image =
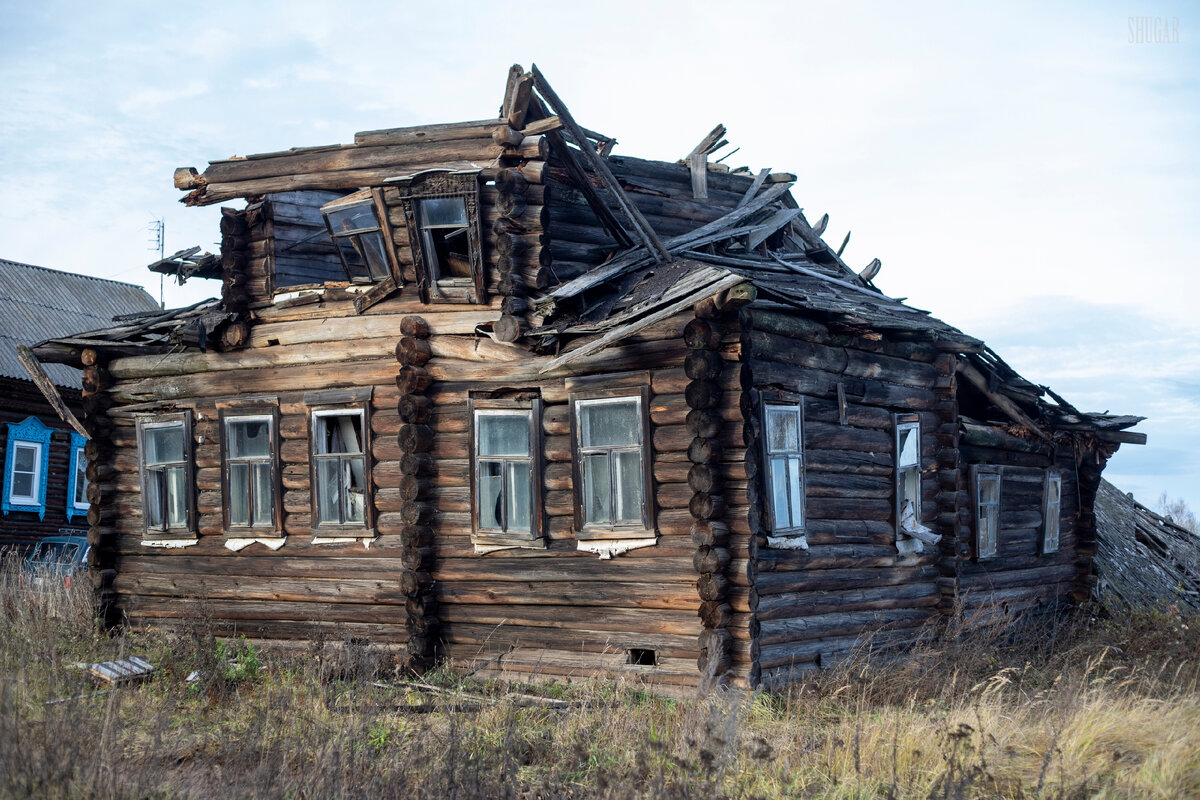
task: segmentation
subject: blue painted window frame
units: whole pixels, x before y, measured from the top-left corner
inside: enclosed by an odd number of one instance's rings
[[[36,417],[31,416],[19,423],[7,423],[8,431],[6,451],[3,496],[1,506],[4,516],[13,511],[19,511],[37,513],[40,520],[44,519],[46,508],[46,492],[48,480],[48,468],[50,444],[53,429],[49,428]],[[18,443],[40,445],[40,466],[36,490],[38,505],[17,504],[12,501],[12,476],[15,452]]]
[[[77,464],[87,440],[79,433],[71,432],[71,440],[70,459],[68,465],[68,491],[66,499],[66,516],[69,523],[74,516],[86,516],[88,510],[85,496],[85,503],[83,507],[76,505],[77,479],[78,475]]]

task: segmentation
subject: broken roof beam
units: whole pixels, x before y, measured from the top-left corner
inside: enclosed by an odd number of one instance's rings
[[[735,234],[738,223],[759,211],[788,191],[792,184],[773,185],[748,205],[734,210],[715,220],[691,231],[671,239],[666,244],[668,252],[675,253]],[[555,288],[547,296],[551,298],[571,297],[589,288],[644,264],[646,257],[639,253],[621,255],[608,263],[592,269],[582,275]]]
[[[626,194],[583,130],[578,126],[565,105],[534,64],[531,69],[536,89],[553,112],[563,120],[564,127],[578,146],[585,159],[611,194],[622,212],[634,228],[635,232],[657,261],[668,262],[672,259],[666,247],[638,209]]]
[[[1051,438],[1011,400],[1003,395],[990,389],[988,385],[988,380],[968,359],[964,358],[959,360],[957,371],[962,375],[994,405],[1014,422],[1028,430],[1047,442],[1052,442]]]
[[[30,347],[24,344],[17,344],[16,349],[19,362],[28,374],[32,381],[61,419],[77,431],[83,437],[90,438],[90,434],[87,430],[66,405],[57,389],[47,375]]]
[[[639,319],[614,328],[607,333],[557,357],[538,370],[541,375],[584,356],[600,351],[657,322],[667,318],[701,301],[720,294],[726,290],[745,282],[745,278],[739,275],[728,273],[723,270],[712,270],[714,276],[720,276],[715,282],[671,302]]]

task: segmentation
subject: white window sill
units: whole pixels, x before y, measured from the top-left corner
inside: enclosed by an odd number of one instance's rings
[[[199,543],[199,538],[185,539],[181,538],[173,539],[142,539],[141,544],[143,546],[170,549],[174,549],[183,548],[195,545]]]
[[[637,549],[653,546],[657,544],[657,538],[611,539],[605,539],[577,540],[577,550],[598,555],[601,560],[608,560],[618,555]]]
[[[377,538],[373,532],[357,536],[335,535],[314,535],[311,540],[311,544],[318,545],[326,545],[349,544],[361,542],[365,549],[369,549],[370,545]]]
[[[279,550],[286,542],[287,536],[278,536],[280,537],[260,538],[234,537],[227,537],[223,546],[232,551],[237,552],[255,543],[260,543],[273,550]]]
[[[767,546],[774,549],[793,550],[808,550],[809,546],[804,534],[794,534],[790,535],[767,536]]]

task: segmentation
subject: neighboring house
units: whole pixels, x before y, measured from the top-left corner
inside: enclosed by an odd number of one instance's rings
[[[961,606],[1015,616],[1087,596],[1094,541],[1092,502],[1103,465],[1139,418],[1082,413],[1048,390],[1021,379],[981,342],[878,291],[871,283],[878,261],[857,274],[821,238],[827,219],[810,225],[790,194],[794,175],[732,171],[707,157],[723,144],[718,128],[679,165],[610,155],[613,140],[579,127],[542,77],[513,68],[499,119],[359,133],[354,144],[253,155],[175,171],[190,206],[246,199],[244,206],[223,209],[220,255],[184,251],[152,269],[222,281],[222,298],[149,321],[43,343],[40,358],[84,366],[103,497],[91,520],[100,598],[111,617],[139,626],[188,624],[199,618],[256,639],[349,637],[393,648],[416,668],[443,656],[493,675],[635,673],[663,685],[776,685],[837,659],[870,631],[879,647],[909,643],[924,625]]]
[[[18,359],[17,346],[110,324],[117,315],[160,308],[141,287],[0,259],[0,452],[4,453],[0,507],[0,548],[24,548],[43,536],[56,534],[65,528],[82,533],[87,531],[88,491],[86,476],[85,438],[60,419],[37,388]],[[77,369],[57,364],[46,367],[47,376],[57,388],[69,408],[77,415],[83,413],[80,401],[81,373]]]

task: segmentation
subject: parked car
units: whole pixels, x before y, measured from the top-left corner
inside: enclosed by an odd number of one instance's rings
[[[58,535],[42,538],[24,561],[25,578],[30,586],[37,588],[45,585],[48,580],[61,580],[65,586],[70,586],[74,577],[83,574],[87,567],[87,560],[91,548],[85,536]]]

